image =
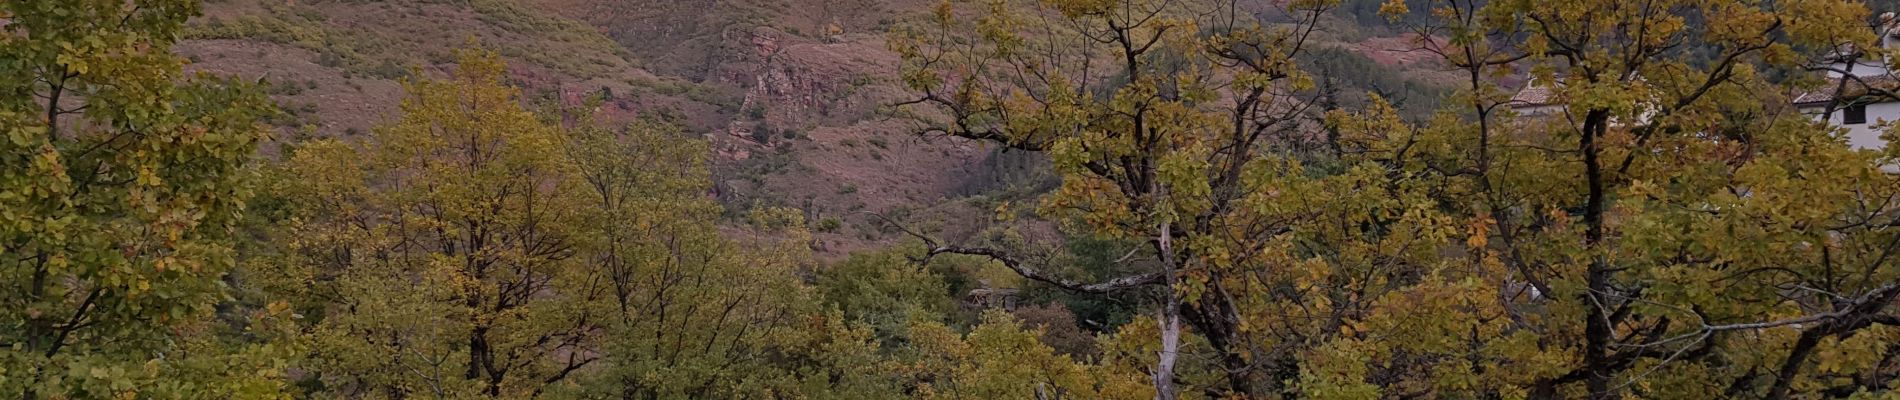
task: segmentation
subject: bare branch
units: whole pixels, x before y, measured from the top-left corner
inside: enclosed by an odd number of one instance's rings
[[[866,211],[861,213],[875,217],[909,235],[917,238],[925,243],[928,248],[926,255],[921,259],[913,260],[921,263],[941,254],[959,254],[985,257],[999,262],[1024,278],[1056,286],[1066,290],[1087,293],[1106,293],[1159,284],[1165,280],[1166,275],[1160,272],[1154,272],[1120,277],[1096,283],[1083,283],[1069,279],[1052,275],[1041,270],[1027,266],[1018,258],[1000,250],[989,248],[942,245],[935,239],[911,229],[883,215]]]
[[[1064,278],[1053,276],[1026,266],[1019,260],[1001,251],[993,249],[956,246],[940,246],[931,248],[927,257],[942,254],[961,254],[987,257],[1000,262],[1022,277],[1056,286],[1068,290],[1087,293],[1107,293],[1157,284],[1163,281],[1165,277],[1164,273],[1156,272],[1120,277],[1097,283],[1085,284]]]

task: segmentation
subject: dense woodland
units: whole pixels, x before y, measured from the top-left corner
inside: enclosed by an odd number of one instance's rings
[[[996,219],[1033,218],[1061,234],[1055,243],[1008,234],[964,242],[900,216],[870,215],[905,241],[833,261],[812,255],[811,232],[838,227],[780,207],[729,210],[712,197],[707,145],[698,134],[660,115],[629,124],[605,123],[588,108],[525,100],[502,56],[472,41],[446,73],[407,72],[399,117],[357,137],[303,137],[272,130],[271,82],[189,73],[170,47],[202,6],[193,0],[0,0],[0,399],[335,398],[943,398],[950,399],[1405,398],[1888,398],[1900,379],[1900,176],[1881,172],[1900,152],[1849,149],[1840,132],[1788,107],[1788,93],[1822,87],[1815,60],[1848,45],[1879,57],[1870,6],[1854,0],[1285,1],[1053,0],[950,2],[889,27],[908,100],[886,106],[921,134],[1025,153],[1047,180],[1022,202],[997,204]],[[1357,54],[1308,42],[1322,23],[1379,20],[1460,79],[1453,88],[1418,85]],[[1514,85],[1528,77],[1555,83],[1568,108],[1557,118],[1524,118],[1509,107]],[[1023,280],[1021,292],[1000,292],[989,281]]]

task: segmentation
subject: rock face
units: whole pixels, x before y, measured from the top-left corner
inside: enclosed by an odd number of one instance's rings
[[[876,37],[861,37],[859,41],[839,42],[814,42],[806,38],[788,42],[784,33],[771,28],[759,28],[750,35],[755,55],[760,61],[750,71],[734,73],[725,77],[729,83],[746,88],[742,108],[765,107],[769,119],[793,124],[845,125],[864,119],[880,104],[896,101],[901,93],[890,85],[897,59],[893,53],[875,45]]]
[[[862,211],[882,213],[929,208],[955,196],[955,190],[987,151],[949,139],[926,143],[911,133],[914,127],[902,121],[879,116],[879,107],[901,101],[905,94],[895,80],[897,58],[877,35],[838,34],[821,40],[802,37],[767,26],[751,30],[744,38],[744,53],[728,58],[753,60],[728,67],[710,83],[740,91],[739,112],[725,127],[724,141],[715,144],[725,161],[722,185],[740,202],[765,200],[804,209],[812,220],[837,218],[858,230],[820,233],[821,249],[837,254],[889,240]],[[755,167],[775,167],[761,173]]]

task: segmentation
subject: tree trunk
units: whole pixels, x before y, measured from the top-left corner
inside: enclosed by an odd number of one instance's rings
[[[1176,274],[1176,261],[1173,255],[1171,225],[1165,222],[1160,225],[1160,235],[1157,244],[1164,271],[1164,280],[1168,286],[1164,292],[1166,298],[1159,323],[1162,343],[1162,349],[1159,355],[1157,365],[1153,373],[1153,380],[1157,400],[1175,400],[1177,396],[1174,380],[1174,369],[1179,351],[1180,331],[1180,298],[1175,289],[1178,278]]]
[[[1607,110],[1591,110],[1587,115],[1580,140],[1589,189],[1584,218],[1587,228],[1585,242],[1591,258],[1586,275],[1587,290],[1582,296],[1588,311],[1585,330],[1586,342],[1584,358],[1587,368],[1585,380],[1590,399],[1613,399],[1621,397],[1611,393],[1610,381],[1616,374],[1611,369],[1608,349],[1615,333],[1609,315],[1610,301],[1605,296],[1610,290],[1610,270],[1601,248],[1603,237],[1603,215],[1606,199],[1605,187],[1597,140],[1607,128],[1609,116]]]
[[[1167,302],[1162,314],[1161,327],[1162,350],[1159,355],[1159,360],[1153,376],[1157,400],[1173,400],[1177,398],[1176,389],[1174,385],[1174,366],[1177,360],[1180,329],[1178,298],[1170,289]]]
[[[1771,388],[1765,399],[1787,399],[1793,381],[1799,373],[1801,367],[1805,360],[1818,344],[1824,333],[1822,328],[1818,327],[1802,332],[1779,371]]]

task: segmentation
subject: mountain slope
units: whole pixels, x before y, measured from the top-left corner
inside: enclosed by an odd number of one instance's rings
[[[401,97],[400,79],[413,73],[439,75],[448,68],[454,49],[479,46],[496,50],[508,59],[511,78],[539,105],[579,106],[588,96],[607,95],[599,114],[611,123],[645,115],[668,115],[708,141],[714,150],[715,193],[734,214],[758,206],[799,207],[818,232],[812,246],[829,258],[902,239],[869,212],[887,215],[937,229],[947,238],[966,238],[986,231],[1000,202],[1030,196],[1052,178],[1038,171],[1037,157],[1003,153],[966,141],[913,135],[909,124],[888,115],[886,106],[907,96],[896,78],[897,55],[887,49],[885,31],[937,5],[935,0],[392,0],[211,0],[177,50],[194,61],[192,69],[267,79],[288,115],[276,121],[287,140],[301,135],[356,136],[391,118]],[[1321,40],[1344,51],[1349,64],[1332,63],[1344,76],[1365,75],[1359,69],[1411,72],[1430,69],[1391,55],[1401,40],[1369,37],[1354,23],[1343,20]],[[1421,90],[1413,78],[1384,77],[1371,85],[1406,93]],[[1347,92],[1361,92],[1369,84],[1348,82]]]
[[[204,15],[193,21],[177,51],[191,59],[195,70],[261,78],[274,83],[273,95],[293,115],[277,124],[293,131],[306,129],[325,135],[357,134],[388,118],[400,96],[399,80],[412,73],[440,74],[453,58],[454,50],[477,45],[498,51],[510,60],[511,76],[529,90],[529,98],[576,103],[584,95],[605,91],[617,94],[610,110],[634,111],[668,107],[691,111],[716,107],[717,99],[691,84],[647,73],[623,50],[591,27],[522,6],[512,0],[434,1],[423,0],[372,2],[345,0],[289,1],[275,0],[223,0],[207,3]]]

